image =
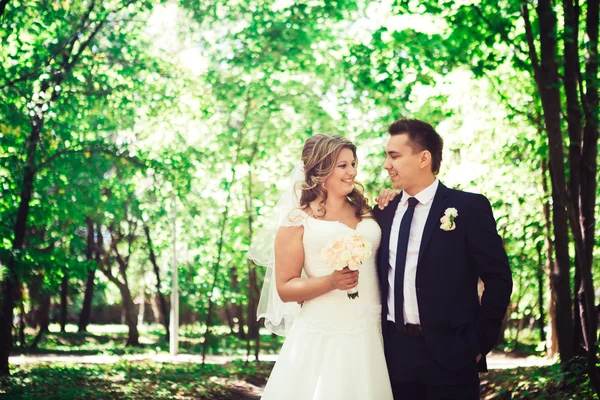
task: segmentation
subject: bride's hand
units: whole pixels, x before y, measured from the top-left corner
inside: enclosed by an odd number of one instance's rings
[[[335,270],[330,276],[334,289],[343,290],[347,290],[356,287],[358,283],[358,271],[353,271],[346,267],[342,271]]]
[[[399,192],[391,189],[381,189],[379,196],[374,200],[378,203],[379,209],[383,210],[389,203],[392,200],[399,194]]]

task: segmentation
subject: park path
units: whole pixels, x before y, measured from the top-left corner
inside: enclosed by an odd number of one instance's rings
[[[180,354],[176,356],[171,356],[167,354],[112,355],[74,355],[52,354],[35,354],[31,355],[23,355],[11,356],[9,360],[11,364],[21,365],[31,363],[51,363],[56,362],[68,364],[110,364],[125,361],[135,362],[148,361],[168,363],[201,363],[202,359],[201,355],[191,354]],[[525,357],[516,357],[503,353],[493,353],[489,355],[487,360],[489,369],[507,369],[519,367],[546,366],[556,362],[553,360],[533,356]],[[246,358],[238,356],[223,356],[209,355],[206,359],[206,363],[213,364],[224,364],[231,361]],[[278,355],[262,355],[259,357],[261,361],[276,361]],[[252,362],[255,357],[251,357]]]

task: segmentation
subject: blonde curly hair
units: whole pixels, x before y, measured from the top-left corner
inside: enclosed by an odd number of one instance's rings
[[[351,150],[356,161],[358,163],[356,151],[356,146],[349,140],[340,136],[330,136],[322,134],[317,134],[306,140],[302,152],[302,161],[304,165],[305,180],[300,186],[301,194],[300,203],[300,207],[306,210],[314,200],[321,199],[319,205],[318,216],[323,218],[326,212],[325,207],[325,201],[327,198],[327,190],[322,184],[329,176],[333,172],[337,158],[342,149],[346,148]],[[364,217],[370,210],[367,199],[363,194],[364,188],[360,183],[356,182],[352,192],[346,196],[346,200],[352,205],[358,218]]]

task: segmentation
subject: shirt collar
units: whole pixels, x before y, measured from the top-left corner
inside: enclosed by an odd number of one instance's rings
[[[434,182],[429,186],[414,196],[418,200],[420,204],[425,205],[432,201],[438,188],[439,184],[439,179],[435,178]],[[404,207],[411,196],[409,196],[403,192],[403,195],[400,201],[400,206]]]

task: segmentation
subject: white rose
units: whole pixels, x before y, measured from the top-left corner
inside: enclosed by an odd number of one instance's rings
[[[444,215],[449,217],[451,216],[455,218],[458,216],[458,212],[456,208],[447,208]]]
[[[449,216],[445,215],[440,220],[441,224],[440,228],[445,231],[455,230],[455,224],[452,223]]]
[[[360,248],[355,248],[353,251],[353,256],[357,258],[361,258],[364,257],[365,252],[364,249]]]
[[[354,261],[349,262],[348,265],[349,269],[353,271],[355,271],[359,269],[361,264],[360,263],[353,260]]]
[[[351,255],[349,251],[345,250],[340,255],[340,260],[344,262],[344,263],[348,261],[351,257]]]

